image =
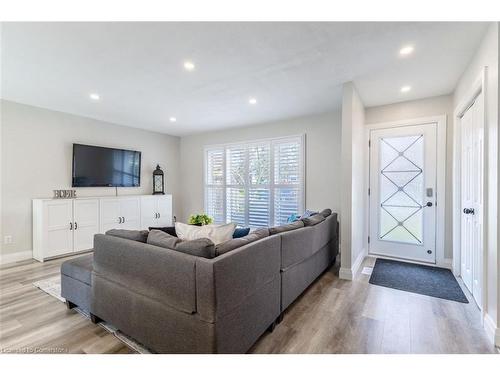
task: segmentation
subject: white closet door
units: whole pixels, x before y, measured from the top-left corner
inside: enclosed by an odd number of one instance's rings
[[[56,200],[44,202],[44,210],[43,211],[45,216],[44,220],[45,226],[43,232],[46,238],[43,242],[45,247],[44,252],[46,258],[60,255],[74,251],[73,250],[73,237],[72,224],[73,220],[72,213],[72,200]]]
[[[157,226],[172,226],[172,195],[166,195],[164,196],[157,196],[157,211],[159,215],[157,222]]]
[[[79,199],[74,201],[74,244],[74,251],[79,251],[91,249],[93,248],[93,243],[94,235],[99,232],[99,199]]]
[[[461,191],[462,209],[461,232],[461,276],[465,285],[472,294],[479,306],[481,306],[481,282],[483,242],[483,157],[484,151],[483,136],[484,132],[483,107],[483,97],[481,93],[476,99],[473,105],[465,112],[460,121],[461,129]]]

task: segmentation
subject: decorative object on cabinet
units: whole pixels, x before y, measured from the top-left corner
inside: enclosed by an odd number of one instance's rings
[[[76,194],[76,190],[53,190],[54,194],[54,199],[72,199],[77,197]]]
[[[164,173],[161,169],[159,165],[157,165],[157,166],[153,173],[153,195],[159,194],[163,195],[165,194]]]

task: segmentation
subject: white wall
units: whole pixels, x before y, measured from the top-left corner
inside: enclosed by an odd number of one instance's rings
[[[500,311],[497,306],[500,300],[499,275],[500,261],[498,245],[498,219],[499,205],[498,196],[499,192],[498,179],[499,156],[498,149],[499,105],[498,86],[499,28],[498,23],[492,23],[473,58],[458,83],[453,96],[453,102],[454,108],[462,102],[473,84],[479,77],[484,67],[487,67],[486,96],[485,100],[486,122],[485,130],[488,140],[487,144],[488,152],[486,156],[487,170],[487,188],[488,204],[486,205],[488,222],[485,224],[487,228],[487,268],[486,272],[487,278],[487,296],[484,307],[489,319],[498,327],[500,320]],[[497,345],[500,345],[500,333],[497,328]]]
[[[366,124],[372,124],[401,121],[418,118],[443,115],[447,115],[446,158],[446,175],[445,190],[451,194],[447,194],[445,204],[445,248],[444,257],[451,260],[453,256],[452,239],[452,186],[453,182],[452,178],[453,166],[453,128],[452,124],[453,118],[453,99],[452,95],[441,96],[422,99],[381,106],[366,108]]]
[[[16,259],[15,253],[21,253],[32,250],[32,216],[31,199],[52,197],[54,189],[71,189],[71,177],[72,143],[80,143],[138,150],[142,152],[141,188],[118,188],[119,194],[150,194],[152,190],[152,172],[158,162],[166,172],[166,190],[173,195],[174,214],[180,211],[179,154],[180,138],[116,125],[95,120],[6,101],[1,101],[2,117],[2,161],[1,170],[3,185],[2,198],[3,204],[2,217],[3,235],[12,235],[13,244],[3,245],[3,259]],[[81,188],[77,189],[77,196],[115,195],[115,188]]]
[[[340,278],[352,279],[367,250],[367,236],[366,211],[368,206],[367,191],[366,160],[366,146],[365,111],[363,104],[352,82],[344,84],[342,110],[342,159],[341,163],[342,167],[341,210],[340,220],[341,234],[340,238],[341,246],[341,261]]]
[[[340,155],[341,123],[339,112],[298,118],[265,124],[183,137],[181,138],[182,204],[183,211],[179,219],[186,220],[190,214],[204,211],[204,175],[204,146],[209,145],[261,139],[306,133],[306,207],[310,209],[322,209],[328,207],[339,213],[340,205]]]

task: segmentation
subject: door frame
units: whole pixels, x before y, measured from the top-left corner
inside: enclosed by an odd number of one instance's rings
[[[483,95],[483,150],[483,210],[482,215],[483,223],[482,244],[483,248],[480,274],[481,276],[481,304],[479,307],[484,316],[483,306],[487,306],[486,274],[485,276],[487,254],[488,203],[488,142],[486,99],[486,83],[487,67],[484,67],[481,73],[476,79],[464,96],[461,102],[456,106],[453,116],[453,188],[453,212],[452,216],[453,224],[453,266],[452,271],[456,277],[461,276],[461,215],[462,211],[461,192],[461,132],[459,131],[461,123],[461,117],[480,94]]]
[[[437,138],[436,142],[437,146],[436,161],[436,202],[438,202],[436,209],[436,261],[435,266],[450,268],[452,267],[451,259],[445,258],[445,219],[446,197],[445,180],[446,182],[446,139],[447,115],[440,115],[438,116],[432,116],[381,123],[369,124],[366,125],[366,144],[368,148],[366,155],[366,163],[367,169],[365,173],[367,177],[367,192],[369,187],[371,165],[370,164],[370,148],[369,144],[371,131],[375,130],[420,125],[431,123],[436,123],[437,127]],[[367,223],[368,233],[370,233],[370,206],[367,207],[365,221]],[[370,244],[368,244],[368,255],[370,255]],[[429,263],[422,263],[428,265],[434,265]],[[414,263],[421,263],[415,261],[410,261]]]

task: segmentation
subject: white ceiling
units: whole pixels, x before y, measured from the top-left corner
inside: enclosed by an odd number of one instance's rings
[[[110,122],[177,135],[234,127],[329,111],[340,107],[342,83],[353,80],[366,106],[373,106],[451,93],[486,29],[487,23],[180,23],[111,23],[4,23],[2,35],[2,98],[9,100],[89,117]],[[398,50],[407,43],[415,46],[414,54],[404,59],[399,57]],[[196,64],[195,72],[184,71],[183,63],[187,58]],[[92,91],[100,94],[102,100],[93,103],[88,96]],[[399,91],[402,85],[412,85],[412,90],[404,95]],[[249,97],[256,97],[259,104],[252,106],[248,104]],[[176,123],[169,123],[170,116],[178,118]]]

